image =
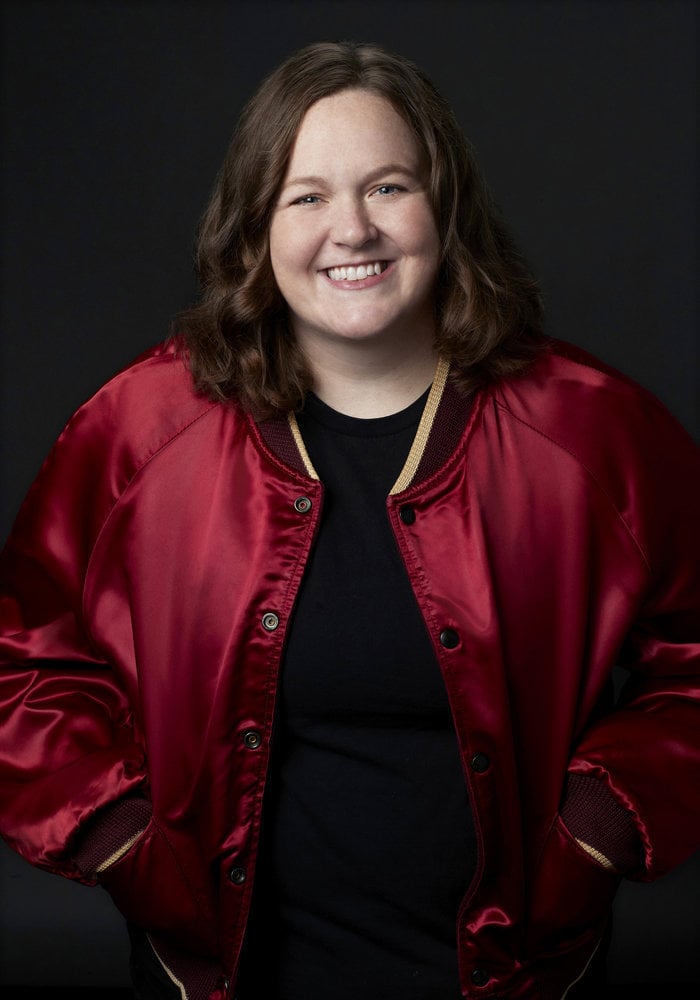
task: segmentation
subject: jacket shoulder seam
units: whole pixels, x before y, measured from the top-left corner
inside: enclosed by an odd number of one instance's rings
[[[652,570],[649,559],[630,524],[620,510],[611,494],[599,477],[578,454],[558,441],[536,426],[518,416],[501,400],[496,400],[496,405],[514,420],[548,442],[554,447],[570,456],[594,483],[600,492],[606,499],[624,528],[634,545],[648,573],[651,574]]]
[[[109,507],[93,542],[86,565],[81,594],[81,606],[84,628],[91,641],[94,645],[94,640],[89,630],[85,605],[87,587],[92,568],[94,555],[103,534],[115,510],[119,505],[123,497],[135,480],[154,459],[195,424],[219,405],[211,401],[205,409],[189,420],[181,427],[174,431],[136,466],[122,488]]]

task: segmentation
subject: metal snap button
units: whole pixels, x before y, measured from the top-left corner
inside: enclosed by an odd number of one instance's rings
[[[416,514],[414,508],[408,504],[400,508],[399,513],[399,517],[403,524],[410,526],[414,524],[416,519]]]
[[[246,880],[247,875],[245,867],[232,867],[229,873],[229,879],[234,885],[242,885]]]
[[[490,766],[490,758],[484,753],[479,752],[479,753],[474,754],[470,762],[472,769],[478,773],[484,773]]]
[[[280,623],[278,615],[273,612],[268,612],[263,615],[261,620],[264,629],[271,632],[277,629]]]
[[[244,732],[243,741],[246,747],[250,749],[256,749],[260,747],[262,743],[262,736],[258,731],[252,730]]]
[[[308,513],[312,507],[312,503],[311,499],[305,496],[300,496],[294,500],[294,508],[299,513]]]
[[[444,648],[452,649],[459,645],[460,638],[458,634],[454,629],[446,628],[440,633],[440,641]]]

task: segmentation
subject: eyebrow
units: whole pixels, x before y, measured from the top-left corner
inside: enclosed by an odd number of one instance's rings
[[[393,174],[400,174],[416,179],[419,175],[412,169],[403,164],[390,163],[382,166],[372,171],[363,178],[363,183],[369,183],[382,177]],[[292,178],[283,184],[283,190],[296,186],[310,187],[323,185],[328,182],[322,177],[317,175],[308,175],[310,176],[296,177]]]

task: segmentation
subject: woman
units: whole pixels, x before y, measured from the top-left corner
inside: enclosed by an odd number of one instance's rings
[[[619,877],[653,878],[686,857],[698,843],[697,647],[700,462],[689,438],[648,394],[577,349],[544,339],[537,288],[499,221],[445,100],[409,62],[371,46],[317,44],[294,55],[268,78],[245,109],[204,219],[197,254],[204,295],[171,339],[117,376],[72,417],[26,501],[4,554],[3,668],[0,683],[2,823],[5,838],[34,864],[108,889],[131,925],[137,997],[417,998],[482,997],[547,1000],[584,995]],[[618,705],[610,699],[612,668],[620,660],[634,672]]]

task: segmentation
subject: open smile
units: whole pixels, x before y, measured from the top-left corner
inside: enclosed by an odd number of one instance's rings
[[[326,273],[332,281],[358,281],[381,274],[386,270],[389,265],[389,261],[376,261],[376,262],[334,267],[327,269]]]

